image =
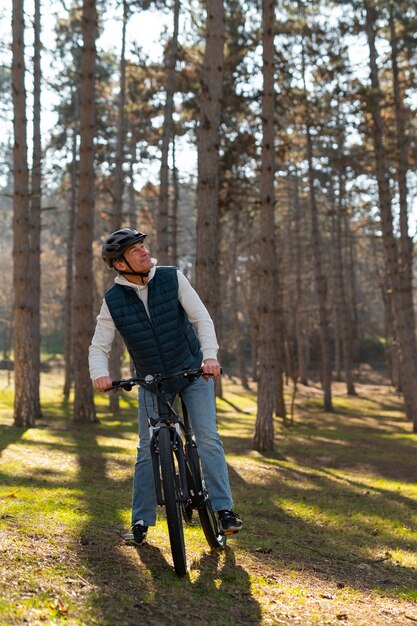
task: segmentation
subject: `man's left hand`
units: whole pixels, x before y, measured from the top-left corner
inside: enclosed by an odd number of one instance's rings
[[[214,377],[220,376],[221,372],[221,367],[217,359],[209,358],[210,359],[205,359],[202,364],[202,368],[204,373],[210,374]]]

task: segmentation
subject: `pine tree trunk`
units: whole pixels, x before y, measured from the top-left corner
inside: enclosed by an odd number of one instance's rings
[[[273,295],[274,299],[275,349],[275,415],[285,419],[287,414],[284,395],[284,355],[286,352],[285,345],[289,345],[286,336],[286,331],[284,318],[283,291],[282,278],[278,272],[282,266],[282,254],[275,253],[275,285]],[[286,358],[291,378],[294,379],[295,375],[293,359],[290,351],[290,358]],[[276,242],[276,237],[274,237],[274,249],[280,249]]]
[[[319,329],[321,360],[321,374],[323,390],[323,401],[324,411],[332,412],[332,402],[331,379],[332,375],[329,326],[327,308],[327,282],[322,266],[318,211],[315,190],[315,177],[313,163],[313,144],[311,132],[311,115],[308,104],[305,71],[305,52],[303,47],[302,52],[302,77],[304,89],[306,96],[306,148],[308,168],[309,188],[311,231],[314,265],[314,273],[318,303],[319,317]]]
[[[130,156],[129,171],[128,194],[128,212],[129,222],[132,226],[137,223],[136,208],[136,194],[134,184],[134,162],[136,146],[134,138],[132,132],[131,134],[132,136],[130,144]],[[140,230],[141,226],[142,225],[138,224]]]
[[[175,89],[178,40],[178,28],[180,5],[179,0],[174,0],[174,16],[173,32],[167,53],[167,64],[166,97],[163,126],[162,131],[161,160],[160,179],[159,206],[157,224],[157,256],[160,264],[166,265],[170,262],[169,245],[169,168],[168,160],[169,158],[169,147],[171,142],[173,131],[173,113]]]
[[[33,332],[34,302],[30,295],[32,279],[30,274],[31,262],[29,182],[29,176],[27,158],[27,138],[24,43],[24,15],[23,0],[13,0],[12,30],[13,34],[12,52],[13,56],[12,65],[13,118],[14,137],[13,158],[14,189],[13,198],[13,267],[14,307],[13,311],[14,343],[15,396],[14,405],[14,426],[33,427],[38,405],[37,377],[35,373]]]
[[[69,221],[67,233],[66,256],[66,278],[64,308],[65,338],[65,346],[64,350],[65,356],[64,384],[63,393],[65,399],[68,400],[74,377],[73,366],[72,327],[73,326],[72,313],[73,287],[74,247],[74,239],[75,217],[77,198],[77,146],[78,130],[76,126],[72,130],[72,159],[70,167],[70,178],[71,182],[69,204]],[[75,105],[76,117],[78,119],[78,94],[75,94],[76,107]]]
[[[396,126],[397,159],[398,165],[398,182],[400,217],[400,239],[399,256],[401,280],[403,287],[404,304],[408,327],[415,330],[415,317],[413,297],[413,239],[409,235],[408,212],[408,196],[407,173],[408,169],[407,154],[408,141],[407,136],[403,102],[401,91],[398,62],[398,45],[395,25],[394,4],[389,5],[390,19],[389,18],[394,99],[394,106]],[[417,353],[414,357],[417,363]]]
[[[33,374],[35,378],[36,410],[35,415],[41,417],[40,395],[40,352],[41,348],[40,325],[41,268],[40,256],[41,252],[41,205],[42,185],[41,178],[42,174],[41,119],[41,43],[40,39],[41,23],[40,0],[35,0],[34,7],[34,50],[33,63],[34,67],[33,88],[33,145],[31,183],[30,217],[31,263],[30,273],[31,279],[30,297],[33,301],[32,331],[33,351]]]
[[[175,267],[178,262],[178,209],[180,198],[180,190],[178,172],[176,161],[176,146],[175,135],[172,139],[172,177],[173,195],[170,203],[169,222],[169,239],[170,261]]]
[[[342,237],[343,245],[346,251],[346,255],[344,262],[346,269],[345,275],[347,276],[346,285],[346,298],[348,305],[348,312],[350,321],[351,335],[351,344],[352,366],[359,361],[359,338],[360,334],[357,301],[358,303],[358,294],[356,272],[356,259],[355,240],[350,228],[349,219],[349,212],[345,205],[342,218]],[[350,202],[347,197],[347,204]]]
[[[311,132],[309,123],[307,123],[306,131],[307,141],[307,156],[309,175],[310,209],[311,223],[311,231],[314,261],[314,270],[319,312],[319,328],[321,359],[322,372],[323,400],[324,411],[332,412],[331,376],[332,375],[328,316],[327,311],[327,283],[325,275],[322,268],[321,247],[319,229],[318,212],[315,191],[315,178],[313,168],[313,150]]]
[[[305,322],[303,312],[304,306],[303,271],[303,266],[304,252],[301,243],[301,237],[302,221],[299,191],[299,182],[298,173],[296,170],[293,177],[294,191],[294,237],[295,259],[296,287],[295,316],[295,326],[297,349],[297,362],[298,376],[301,384],[307,385],[308,381],[306,357],[306,335]]]
[[[114,179],[113,208],[111,222],[113,231],[118,230],[121,226],[123,221],[124,193],[124,163],[126,130],[125,123],[126,77],[126,60],[125,56],[126,48],[126,32],[128,17],[128,4],[126,0],[123,0],[122,37],[122,41],[120,59],[120,86],[118,100],[117,136],[116,157]],[[113,380],[121,379],[121,371],[123,358],[124,346],[123,342],[118,332],[116,332],[109,360],[109,367],[110,375]],[[110,393],[109,396],[109,408],[114,413],[118,413],[120,408],[119,394]],[[113,283],[112,275],[109,280]]]
[[[373,6],[365,0],[366,20],[366,31],[369,49],[372,94],[368,105],[372,116],[373,124],[373,137],[380,208],[385,261],[389,288],[392,294],[393,313],[395,332],[398,340],[401,363],[401,371],[406,413],[409,420],[413,422],[414,432],[417,432],[417,387],[415,383],[417,376],[416,350],[414,328],[409,328],[409,316],[408,301],[402,273],[400,267],[396,240],[394,234],[391,195],[388,175],[389,171],[383,139],[383,126],[380,101],[381,96],[377,64],[377,55],[375,41],[375,30],[376,12]]]
[[[96,36],[97,18],[95,0],[84,0],[82,9],[83,41],[81,68],[80,107],[80,146],[78,198],[75,220],[75,240],[74,244],[75,262],[75,275],[73,301],[73,332],[75,389],[74,420],[80,422],[92,422],[96,421],[93,393],[88,366],[88,350],[93,332],[93,296],[92,247],[94,223],[94,146],[95,112]]]
[[[337,294],[337,311],[338,337],[341,337],[343,352],[343,367],[345,374],[345,379],[348,395],[356,395],[353,377],[352,354],[352,336],[351,321],[346,292],[345,265],[343,255],[343,240],[342,231],[343,215],[345,211],[345,185],[344,172],[339,170],[338,177],[338,193],[337,204],[334,205],[334,212],[335,216],[334,223],[335,251],[334,255],[335,261],[334,265],[335,277],[335,290]],[[339,165],[340,169],[344,167],[343,150],[343,139],[339,137],[338,147]]]
[[[274,42],[275,22],[274,15],[275,5],[273,0],[263,0],[263,23],[262,27],[263,49],[263,79],[262,122],[263,134],[262,139],[260,240],[261,245],[259,255],[262,260],[262,273],[258,284],[259,294],[259,306],[258,313],[259,321],[258,344],[258,400],[253,449],[264,452],[273,450],[274,440],[273,411],[274,411],[276,375],[275,368],[275,301],[274,292],[276,288],[276,270],[274,217],[275,201],[274,170],[274,123],[275,109],[274,78]]]
[[[219,205],[218,201],[219,181],[219,150],[220,136],[219,132],[221,117],[223,85],[224,41],[224,9],[222,0],[206,0],[207,19],[206,24],[206,45],[201,80],[200,115],[198,138],[198,160],[196,258],[196,289],[211,315],[217,328],[219,317],[218,311],[219,303],[218,275]]]

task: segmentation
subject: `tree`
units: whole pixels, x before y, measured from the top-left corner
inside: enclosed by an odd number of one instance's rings
[[[29,270],[32,266],[31,261],[29,179],[27,156],[27,130],[24,47],[24,11],[23,0],[13,0],[12,25],[13,36],[12,51],[12,74],[14,146],[13,155],[14,181],[13,206],[13,234],[14,246],[13,250],[14,288],[15,295],[13,320],[14,336],[15,391],[14,410],[14,425],[19,426],[33,427],[39,405],[38,401],[37,378],[34,374],[36,364],[34,360],[33,327],[34,303],[30,295],[32,287],[32,278]]]
[[[40,384],[40,306],[41,284],[41,266],[40,257],[41,223],[42,175],[41,113],[41,42],[40,38],[41,28],[41,11],[40,0],[35,0],[34,7],[34,54],[33,63],[34,77],[33,81],[34,89],[33,116],[33,144],[30,201],[30,225],[31,265],[30,271],[31,281],[30,297],[33,301],[32,330],[33,354],[33,375],[35,379],[34,385],[36,397],[36,415],[40,415],[41,411],[39,394]]]
[[[79,178],[78,189],[79,193],[75,218],[75,242],[74,246],[75,264],[73,303],[73,331],[75,390],[74,407],[74,420],[81,422],[96,422],[93,392],[88,369],[88,347],[91,341],[93,329],[92,294],[93,290],[92,249],[94,218],[94,147],[95,113],[96,38],[97,18],[95,0],[84,0],[82,14],[83,47],[82,51],[80,97],[80,153],[78,174]]]
[[[321,374],[323,390],[323,405],[325,411],[332,411],[331,384],[331,376],[332,372],[330,347],[329,324],[327,310],[327,281],[323,269],[318,210],[315,183],[315,173],[313,163],[314,155],[312,131],[312,118],[306,84],[305,67],[305,55],[304,48],[305,44],[303,40],[302,59],[302,74],[306,106],[306,119],[305,123],[306,139],[306,152],[308,167],[311,231],[314,265],[314,270],[319,313],[319,328],[321,359]]]
[[[118,99],[117,122],[117,132],[114,175],[114,182],[112,194],[113,198],[113,205],[111,217],[111,230],[115,231],[119,229],[123,223],[124,191],[125,186],[124,173],[126,126],[125,104],[126,100],[126,32],[128,17],[128,4],[126,0],[123,0],[122,33],[122,41],[120,57],[120,85]],[[124,347],[120,334],[116,331],[115,338],[109,360],[109,368],[110,374],[113,379],[120,379]],[[116,413],[119,409],[119,398],[118,394],[110,394],[109,399],[109,405],[111,410]],[[113,283],[113,276],[109,275],[109,282]]]
[[[166,83],[166,97],[164,111],[164,118],[162,132],[161,155],[160,183],[158,217],[157,224],[157,255],[158,259],[161,264],[168,264],[170,255],[169,248],[169,232],[174,225],[169,224],[169,166],[168,162],[169,148],[172,139],[173,121],[173,113],[175,89],[176,69],[178,41],[178,24],[179,20],[180,4],[179,0],[174,0],[173,21],[173,32],[167,48],[166,57],[167,74]]]
[[[260,232],[260,258],[262,258],[262,276],[258,283],[259,295],[258,315],[259,319],[258,338],[258,404],[253,447],[259,451],[272,451],[274,443],[273,414],[275,400],[275,344],[274,340],[275,322],[275,299],[273,295],[276,288],[275,229],[274,220],[275,202],[274,167],[275,154],[274,147],[274,128],[275,106],[274,79],[274,59],[275,5],[274,0],[263,0],[263,23],[262,28],[263,52],[262,142]]]
[[[414,432],[417,432],[417,387],[414,383],[417,379],[417,370],[415,336],[415,329],[409,327],[409,314],[407,292],[407,287],[404,283],[404,272],[400,272],[399,255],[393,225],[392,202],[383,132],[383,124],[381,112],[381,93],[377,62],[377,51],[375,42],[377,13],[373,0],[365,0],[364,4],[366,17],[365,23],[369,52],[369,63],[372,92],[369,97],[368,106],[372,117],[373,127],[373,140],[375,157],[383,242],[388,285],[392,295],[393,317],[395,332],[398,341],[399,349],[405,406],[408,419],[413,422]]]
[[[218,280],[219,200],[219,129],[221,117],[223,77],[224,45],[224,9],[222,0],[206,0],[206,45],[201,76],[200,115],[198,134],[198,172],[197,195],[197,236],[196,263],[196,289],[217,325],[219,317],[218,311],[219,305]]]

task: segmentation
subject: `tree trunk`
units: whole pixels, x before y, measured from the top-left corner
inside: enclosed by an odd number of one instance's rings
[[[408,197],[407,174],[408,169],[407,154],[408,144],[403,102],[400,83],[398,61],[398,45],[395,25],[394,4],[390,3],[389,7],[390,15],[389,19],[394,98],[394,106],[396,126],[397,159],[398,165],[398,182],[400,217],[400,244],[399,251],[400,273],[402,279],[405,311],[408,326],[415,331],[415,318],[413,296],[413,278],[412,274],[413,262],[413,241],[409,234],[408,213]],[[417,362],[417,354],[414,357]]]
[[[94,222],[94,138],[95,120],[96,24],[97,20],[95,0],[84,0],[82,12],[83,36],[83,46],[81,54],[80,119],[80,148],[78,198],[75,220],[75,240],[74,244],[75,262],[75,273],[73,307],[73,334],[75,389],[74,420],[81,422],[92,422],[96,421],[93,393],[88,367],[88,350],[93,332],[93,292],[92,249]]]
[[[173,113],[175,89],[178,40],[178,28],[180,5],[179,0],[174,0],[174,15],[173,34],[168,46],[167,55],[167,65],[166,98],[162,134],[161,157],[159,205],[157,224],[157,256],[160,264],[166,265],[170,262],[169,245],[169,149],[173,132]]]
[[[262,26],[263,56],[262,142],[261,185],[261,220],[259,257],[262,258],[262,274],[258,284],[259,296],[258,369],[258,401],[253,448],[259,451],[272,451],[274,443],[273,410],[274,412],[276,375],[275,368],[275,308],[276,270],[274,217],[275,201],[274,168],[275,103],[274,84],[274,44],[275,22],[274,16],[275,6],[274,0],[263,0],[263,22]]]
[[[128,4],[126,0],[123,0],[122,39],[120,62],[120,86],[118,102],[117,139],[114,181],[113,208],[111,222],[113,231],[118,230],[121,226],[123,221],[124,193],[124,169],[126,128],[125,123],[126,77],[126,60],[125,56],[126,46],[126,32],[128,17]],[[124,346],[123,342],[118,332],[116,332],[109,360],[109,366],[110,376],[114,379],[121,379],[121,371],[123,358]],[[119,394],[110,393],[109,396],[109,408],[114,414],[120,410]],[[111,276],[111,284],[114,278]]]
[[[366,20],[366,31],[369,49],[372,92],[368,105],[372,116],[373,126],[373,137],[379,198],[385,261],[389,287],[392,297],[394,324],[396,336],[398,340],[401,363],[401,371],[406,413],[409,420],[413,422],[414,432],[417,432],[417,387],[415,383],[417,376],[416,350],[414,328],[409,327],[408,297],[404,295],[407,291],[399,264],[397,245],[394,235],[391,196],[388,174],[389,170],[383,140],[383,126],[380,101],[381,96],[377,64],[377,55],[375,41],[375,28],[376,12],[374,6],[365,0]]]
[[[345,379],[348,395],[356,395],[356,392],[353,379],[352,352],[352,336],[351,321],[346,292],[345,266],[343,256],[343,240],[342,231],[343,215],[345,211],[345,186],[344,171],[338,171],[338,199],[335,208],[335,262],[336,288],[338,296],[339,311],[338,312],[338,321],[340,325],[341,335],[343,350],[343,367],[345,374]],[[343,151],[343,139],[339,138],[338,148],[339,156],[339,167],[343,170],[344,166]]]
[[[30,209],[30,225],[31,265],[29,274],[31,279],[30,297],[33,301],[32,331],[33,367],[34,384],[37,404],[35,412],[35,416],[41,416],[40,395],[40,351],[41,347],[40,326],[41,267],[40,259],[41,247],[41,197],[42,191],[41,174],[42,151],[41,142],[41,43],[40,39],[41,27],[41,21],[40,0],[35,0],[34,7],[34,45],[33,68],[34,72],[33,83],[33,141]]]
[[[294,193],[294,237],[295,259],[296,287],[295,316],[295,327],[297,350],[297,366],[299,381],[304,385],[308,384],[306,356],[306,335],[304,309],[303,268],[304,253],[301,242],[301,236],[302,222],[298,172],[296,170],[293,177]]]
[[[170,205],[169,220],[169,239],[170,261],[175,267],[178,262],[178,208],[180,197],[180,192],[178,172],[176,161],[176,146],[175,135],[172,139],[172,176],[173,194]]]
[[[136,200],[134,182],[134,166],[136,147],[135,141],[132,133],[130,144],[130,156],[129,171],[128,194],[128,209],[129,223],[133,226],[137,223],[136,206]],[[141,229],[141,224],[138,224],[140,231]]]
[[[78,130],[76,122],[72,131],[72,159],[70,167],[70,177],[69,220],[67,235],[66,268],[66,280],[64,306],[65,334],[65,369],[63,395],[66,400],[68,400],[73,382],[74,375],[73,366],[73,356],[72,333],[73,322],[72,317],[73,283],[74,251],[74,238],[75,218],[77,198],[77,150]],[[74,95],[76,105],[75,108],[77,120],[79,111],[78,102],[78,95],[76,92]]]
[[[13,0],[12,29],[13,33],[12,54],[12,67],[13,119],[14,136],[13,159],[14,188],[13,199],[13,267],[14,307],[13,311],[14,339],[15,398],[14,403],[14,425],[29,427],[34,425],[38,404],[37,376],[34,375],[34,345],[32,336],[34,309],[33,299],[29,296],[33,278],[30,274],[31,261],[29,179],[27,156],[27,134],[24,44],[24,17],[23,0]]]
[[[206,46],[201,78],[200,117],[198,139],[198,160],[196,258],[196,289],[211,315],[217,328],[219,317],[218,312],[219,302],[218,273],[219,209],[218,202],[219,180],[219,150],[220,136],[219,131],[221,118],[223,83],[224,41],[224,9],[222,0],[206,0],[207,19],[206,24]]]
[[[345,276],[347,276],[346,293],[346,297],[349,308],[349,315],[351,331],[351,344],[352,366],[359,361],[359,338],[360,334],[358,312],[358,298],[356,260],[356,245],[354,237],[350,227],[348,206],[349,202],[349,198],[347,198],[347,204],[344,208],[342,219],[342,240],[347,253],[344,261],[346,268]]]
[[[322,383],[324,396],[323,401],[324,411],[332,412],[331,374],[332,375],[329,331],[329,327],[327,309],[327,284],[325,275],[322,268],[321,249],[318,214],[315,190],[315,179],[313,167],[313,149],[310,125],[308,121],[306,126],[307,148],[307,153],[309,184],[311,229],[314,261],[314,272],[318,302],[319,316],[319,328],[322,374]]]

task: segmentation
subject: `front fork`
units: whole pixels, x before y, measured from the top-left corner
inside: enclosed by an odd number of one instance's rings
[[[179,433],[179,425],[170,426],[162,425],[157,427],[151,427],[152,432],[150,446],[156,498],[157,504],[161,506],[165,504],[163,494],[161,481],[160,464],[158,435],[161,428],[168,428],[170,436],[171,449],[177,460],[177,469],[178,473],[176,477],[180,495],[181,501],[186,502],[190,499],[188,488],[187,480],[185,459],[182,440]]]

